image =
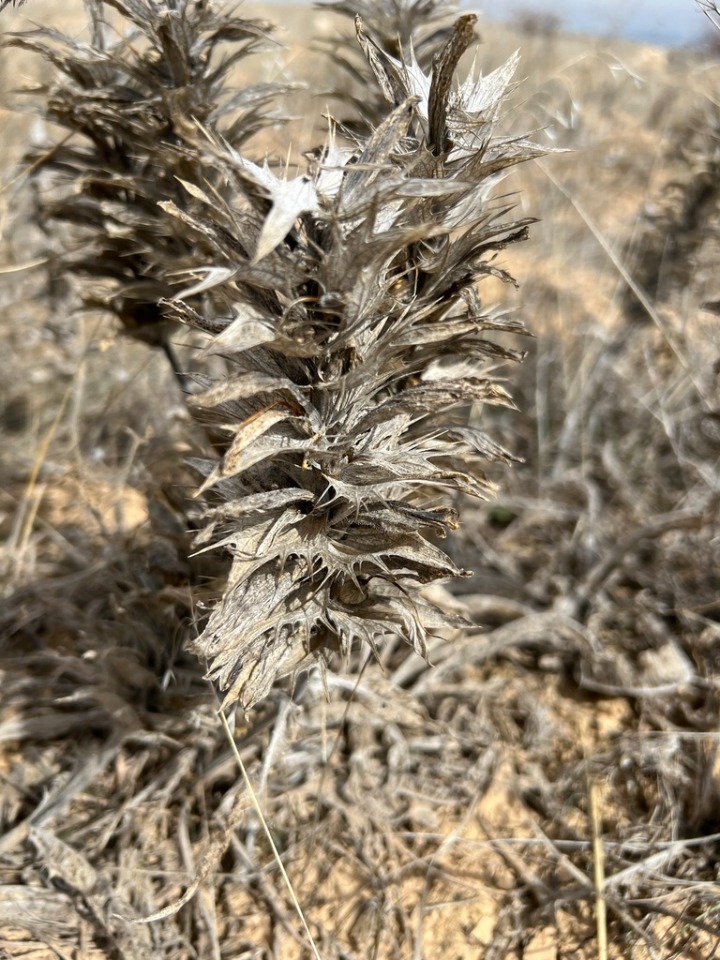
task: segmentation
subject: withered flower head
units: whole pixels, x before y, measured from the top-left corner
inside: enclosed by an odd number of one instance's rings
[[[231,71],[244,57],[267,45],[268,25],[219,11],[214,4],[183,0],[86,0],[90,26],[90,40],[72,37],[46,27],[8,35],[4,42],[40,54],[57,68],[58,77],[51,85],[34,88],[43,117],[65,129],[67,136],[37,149],[26,159],[40,178],[38,218],[51,233],[54,246],[60,250],[58,270],[63,276],[82,277],[81,295],[84,303],[114,312],[129,333],[151,342],[161,342],[164,322],[156,303],[169,292],[167,273],[189,251],[157,203],[186,196],[178,179],[195,180],[213,176],[199,168],[199,158],[188,151],[184,133],[197,122],[221,131],[235,148],[264,126],[277,120],[268,105],[282,86],[262,83],[234,90],[229,84]]]
[[[393,633],[424,654],[429,630],[455,621],[423,597],[424,586],[463,574],[437,544],[459,521],[453,504],[460,493],[484,498],[491,488],[482,463],[510,456],[468,419],[469,404],[512,404],[509,395],[491,374],[497,361],[522,357],[487,335],[491,331],[524,332],[521,324],[483,307],[477,282],[489,274],[511,280],[492,260],[498,250],[525,237],[529,221],[512,219],[506,201],[492,199],[492,188],[502,170],[542,151],[529,141],[503,138],[495,133],[499,111],[517,60],[486,76],[452,83],[455,65],[472,38],[473,17],[463,17],[429,72],[382,52],[357,25],[359,39],[389,104],[385,119],[355,151],[338,146],[331,130],[323,156],[306,175],[283,180],[216,141],[210,152],[238,191],[235,205],[208,204],[201,220],[168,206],[188,231],[215,244],[218,261],[197,267],[190,293],[209,288],[226,302],[225,316],[201,314],[180,300],[166,306],[174,316],[209,333],[207,352],[227,357],[228,377],[203,380],[193,403],[201,420],[227,435],[220,460],[197,463],[205,478],[200,493],[213,500],[198,546],[226,548],[234,557],[228,587],[194,646],[229,702],[249,708],[265,695],[276,678],[331,650],[347,653],[357,639],[372,646]]]

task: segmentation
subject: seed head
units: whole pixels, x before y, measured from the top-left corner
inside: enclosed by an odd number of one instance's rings
[[[174,316],[208,333],[207,353],[226,357],[226,376],[200,378],[193,402],[198,418],[219,438],[220,459],[195,462],[205,478],[199,492],[208,503],[199,548],[221,547],[231,552],[232,568],[227,588],[193,647],[226,697],[248,709],[266,694],[275,679],[335,650],[347,655],[357,640],[375,649],[384,638],[397,634],[424,655],[429,632],[460,621],[439,610],[422,595],[424,586],[464,574],[440,548],[439,541],[458,526],[457,495],[486,496],[492,489],[482,465],[511,457],[467,418],[470,404],[513,404],[490,370],[498,360],[521,359],[521,353],[499,344],[489,331],[523,332],[522,325],[485,308],[477,284],[487,274],[511,280],[492,260],[499,249],[525,238],[529,219],[512,219],[507,203],[492,200],[492,187],[503,169],[542,152],[529,141],[499,137],[494,129],[517,58],[487,76],[452,85],[451,74],[472,32],[472,18],[463,17],[429,71],[386,54],[358,27],[358,37],[388,103],[384,120],[354,149],[338,144],[331,127],[325,148],[304,176],[287,179],[248,161],[217,138],[205,147],[236,192],[232,205],[207,207],[200,219],[168,206],[185,230],[212,243],[218,257],[195,270],[189,293],[213,289],[213,303],[225,309],[210,316],[179,300],[165,306]]]

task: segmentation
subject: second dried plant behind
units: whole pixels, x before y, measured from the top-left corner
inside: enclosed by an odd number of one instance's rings
[[[72,37],[44,27],[9,35],[5,43],[38,53],[58,69],[53,83],[28,91],[39,99],[40,115],[66,132],[62,139],[34,150],[27,158],[40,180],[37,214],[58,254],[50,257],[58,277],[79,279],[82,303],[115,314],[126,332],[147,342],[168,346],[164,319],[156,304],[172,289],[172,271],[192,252],[158,205],[160,201],[187,197],[179,181],[213,177],[212,171],[201,169],[199,156],[189,149],[184,135],[198,122],[220,132],[236,149],[275,120],[271,100],[287,87],[274,82],[231,87],[233,70],[244,58],[266,47],[270,26],[194,0],[86,0],[90,39]]]
[[[512,404],[509,395],[491,373],[497,361],[522,356],[497,342],[494,331],[524,332],[521,324],[484,307],[477,284],[486,275],[512,279],[492,261],[498,250],[525,237],[529,220],[512,219],[507,201],[493,198],[493,188],[503,170],[542,151],[531,141],[501,137],[495,128],[517,61],[515,57],[489,75],[452,82],[458,61],[473,39],[474,16],[464,16],[428,73],[412,58],[400,61],[385,53],[357,23],[358,39],[388,104],[385,119],[354,148],[344,148],[330,132],[324,152],[306,176],[283,180],[217,141],[205,147],[237,191],[234,202],[222,208],[208,196],[203,218],[192,218],[172,204],[165,206],[192,235],[215,245],[217,260],[198,264],[192,290],[213,288],[213,302],[224,301],[225,310],[198,312],[180,299],[168,305],[169,314],[208,333],[207,352],[227,357],[227,376],[197,378],[201,390],[192,401],[202,422],[226,435],[220,458],[196,463],[205,478],[200,491],[209,502],[199,547],[222,547],[233,555],[229,581],[194,648],[226,697],[248,709],[266,694],[276,678],[334,650],[346,654],[358,639],[375,648],[385,637],[400,636],[422,655],[430,631],[455,621],[424,598],[423,587],[462,574],[437,543],[459,524],[454,505],[461,493],[484,498],[491,487],[482,468],[487,461],[510,457],[467,417],[469,404]]]
[[[414,56],[423,69],[431,67],[433,58],[442,48],[452,34],[452,24],[458,13],[457,4],[450,0],[326,0],[315,4],[319,11],[330,11],[344,18],[358,16],[372,25],[373,42],[383,52],[400,59]],[[339,102],[340,113],[335,117],[343,127],[353,131],[362,130],[365,124],[379,124],[385,115],[387,103],[380,88],[375,81],[371,67],[358,44],[349,43],[343,34],[316,40],[315,44],[332,65],[337,78],[326,93]]]

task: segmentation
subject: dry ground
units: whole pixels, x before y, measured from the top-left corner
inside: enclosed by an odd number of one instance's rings
[[[466,506],[454,553],[475,574],[445,595],[478,625],[476,631],[435,640],[431,667],[391,644],[379,664],[363,657],[324,678],[312,673],[293,690],[280,688],[250,716],[236,719],[237,744],[322,958],[430,960],[711,958],[720,945],[720,588],[718,497],[720,323],[702,304],[719,299],[716,201],[669,239],[676,212],[717,151],[719,67],[693,54],[564,36],[522,37],[485,24],[481,63],[492,68],[520,44],[523,77],[507,121],[514,129],[545,128],[549,142],[566,149],[507,181],[525,211],[541,218],[528,245],[507,259],[521,290],[487,289],[485,294],[517,306],[536,336],[524,367],[506,371],[521,412],[481,413],[493,432],[525,461],[498,477],[503,492],[495,504]],[[0,957],[148,960],[152,958],[283,958],[312,956],[198,666],[182,649],[223,575],[223,558],[188,559],[187,512],[192,483],[182,461],[198,444],[163,358],[116,335],[102,317],[50,309],[41,233],[28,221],[29,193],[21,184],[1,195],[0,324],[3,366],[0,400],[0,631]],[[304,37],[336,29],[328,16],[273,7],[265,12],[286,26],[287,52],[264,56],[255,75],[318,77]],[[2,181],[12,180],[33,127],[8,88],[38,75],[38,64],[1,53]],[[82,5],[32,0],[23,10],[3,12],[4,30],[30,18],[80,31]],[[275,135],[275,149],[298,157],[318,128],[306,115]],[[645,306],[628,294],[628,277],[643,275]],[[162,910],[167,915],[148,925],[134,922]]]

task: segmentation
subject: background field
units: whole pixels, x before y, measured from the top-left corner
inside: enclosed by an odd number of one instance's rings
[[[449,550],[475,576],[451,585],[440,599],[470,617],[477,629],[435,639],[429,665],[391,643],[379,665],[363,651],[348,667],[280,688],[249,716],[237,718],[236,740],[322,957],[427,960],[712,957],[720,944],[717,886],[720,881],[720,537],[718,533],[720,422],[718,191],[720,164],[720,65],[701,54],[561,35],[530,35],[480,22],[479,63],[492,70],[520,45],[523,61],[505,124],[519,133],[532,129],[559,152],[508,177],[503,189],[536,224],[528,242],[501,261],[520,281],[519,290],[488,280],[482,297],[519,311],[534,335],[525,364],[505,370],[520,411],[473,411],[522,462],[496,473],[501,492],[493,504],[462,504],[463,524]],[[194,481],[182,462],[200,446],[164,357],[117,334],[107,318],[92,314],[51,308],[52,256],[31,216],[31,187],[22,179],[0,195],[0,328],[3,369],[0,387],[0,958],[294,958],[311,954],[196,662],[182,650],[205,606],[220,592],[224,558],[188,558],[187,512]],[[331,87],[336,79],[308,39],[350,30],[327,12],[272,6],[261,12],[279,24],[281,47],[252,62],[252,79],[288,77]],[[0,53],[0,171],[6,185],[20,174],[26,145],[46,136],[11,89],[52,75],[49,67],[13,50]],[[272,152],[294,164],[321,139],[328,97],[298,92],[286,106],[296,119],[251,144],[251,156]],[[76,32],[83,28],[82,4],[33,0],[2,15],[2,30],[21,28],[28,18]],[[187,889],[196,895],[149,926],[132,921],[172,907]]]

